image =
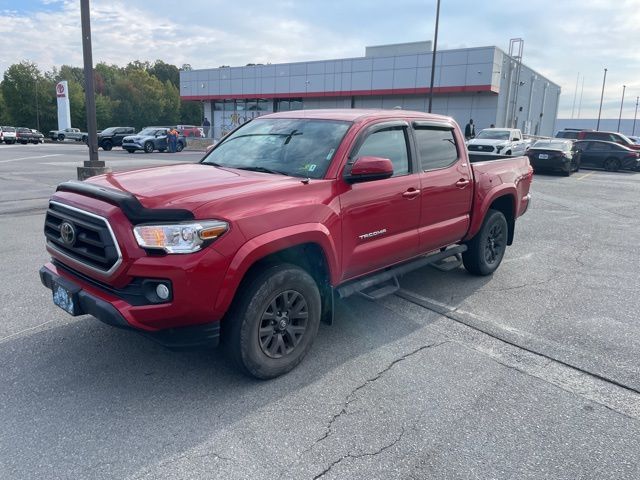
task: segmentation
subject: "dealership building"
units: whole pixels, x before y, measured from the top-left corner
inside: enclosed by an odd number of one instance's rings
[[[400,108],[409,110],[428,111],[432,57],[431,41],[411,43],[366,47],[365,57],[304,62],[224,67],[180,72],[180,92],[182,100],[203,102],[205,115],[211,123],[210,135],[217,139],[240,124],[257,116],[279,111],[326,108]],[[561,87],[524,64],[520,56],[511,56],[499,48],[493,46],[436,51],[432,112],[453,117],[462,127],[472,118],[478,130],[494,125],[520,128],[526,133],[549,136],[553,135]]]

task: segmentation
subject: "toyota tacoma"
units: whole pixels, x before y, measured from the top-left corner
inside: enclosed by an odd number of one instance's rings
[[[43,230],[51,260],[39,270],[42,283],[52,291],[54,303],[72,315],[89,314],[110,325],[139,331],[173,348],[222,344],[241,369],[257,378],[272,378],[293,369],[309,351],[321,321],[332,323],[334,298],[358,294],[374,300],[397,290],[399,275],[429,264],[445,270],[463,265],[473,275],[490,275],[499,267],[507,246],[513,243],[516,219],[527,210],[533,170],[525,156],[471,164],[459,126],[450,117],[398,110],[352,110],[288,111],[262,116],[244,124],[218,142],[200,162],[109,174],[80,182],[62,182],[50,200]]]

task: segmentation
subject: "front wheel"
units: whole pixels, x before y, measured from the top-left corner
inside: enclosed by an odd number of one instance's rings
[[[506,219],[503,213],[497,210],[490,209],[487,214],[480,230],[467,244],[468,250],[462,254],[463,263],[467,271],[475,275],[490,275],[497,269],[501,262],[505,253],[508,239],[508,227]]]
[[[620,163],[618,159],[613,157],[609,158],[607,158],[604,163],[604,166],[605,170],[615,172],[619,170],[620,168]]]
[[[147,153],[151,153],[154,151],[154,147],[152,142],[146,142],[144,145],[144,152]]]
[[[102,145],[103,150],[108,151],[109,151],[112,149],[113,145],[112,141],[110,140],[105,140]]]
[[[58,141],[64,141],[65,139],[65,138],[64,134],[59,134],[57,137]]]
[[[310,348],[318,330],[321,314],[321,300],[319,290],[315,281],[305,270],[290,264],[282,264],[266,268],[251,279],[246,286],[238,290],[238,296],[230,313],[223,326],[223,341],[230,355],[242,371],[259,379],[273,378],[288,372],[298,365]]]

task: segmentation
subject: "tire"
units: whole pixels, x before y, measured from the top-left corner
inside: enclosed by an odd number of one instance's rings
[[[512,153],[510,150],[506,152],[505,151],[505,155],[510,156],[512,155]]]
[[[619,170],[620,168],[620,161],[616,158],[612,157],[605,159],[604,166],[605,170],[615,172]]]
[[[247,374],[260,379],[274,378],[290,371],[300,363],[310,348],[317,333],[321,316],[321,300],[319,290],[314,280],[305,270],[290,264],[281,264],[268,267],[259,272],[240,288],[229,315],[223,324],[223,343],[229,354],[239,368]]]
[[[82,141],[84,143],[88,143],[88,136],[82,136],[81,140],[79,141]]]
[[[179,141],[176,145],[176,152],[181,152],[184,148],[184,144],[180,142]]]
[[[65,139],[65,138],[64,134],[58,134],[57,139],[59,141],[64,141]]]
[[[506,249],[508,237],[508,227],[506,219],[503,213],[496,210],[490,209],[487,213],[480,230],[467,244],[468,250],[462,254],[463,263],[467,271],[472,274],[485,276],[493,273],[499,266],[503,258]]]
[[[111,140],[106,140],[102,142],[102,146],[103,150],[108,151],[109,151],[113,148],[113,144]]]
[[[125,150],[129,153],[132,154],[136,151],[133,149],[126,148]]]
[[[144,145],[144,152],[147,153],[152,153],[154,150],[154,146],[152,142],[146,142]]]

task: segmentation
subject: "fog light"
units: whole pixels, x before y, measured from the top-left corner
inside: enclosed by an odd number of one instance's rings
[[[169,288],[164,284],[158,284],[156,288],[156,293],[158,297],[162,300],[166,300],[169,298],[170,294]]]

